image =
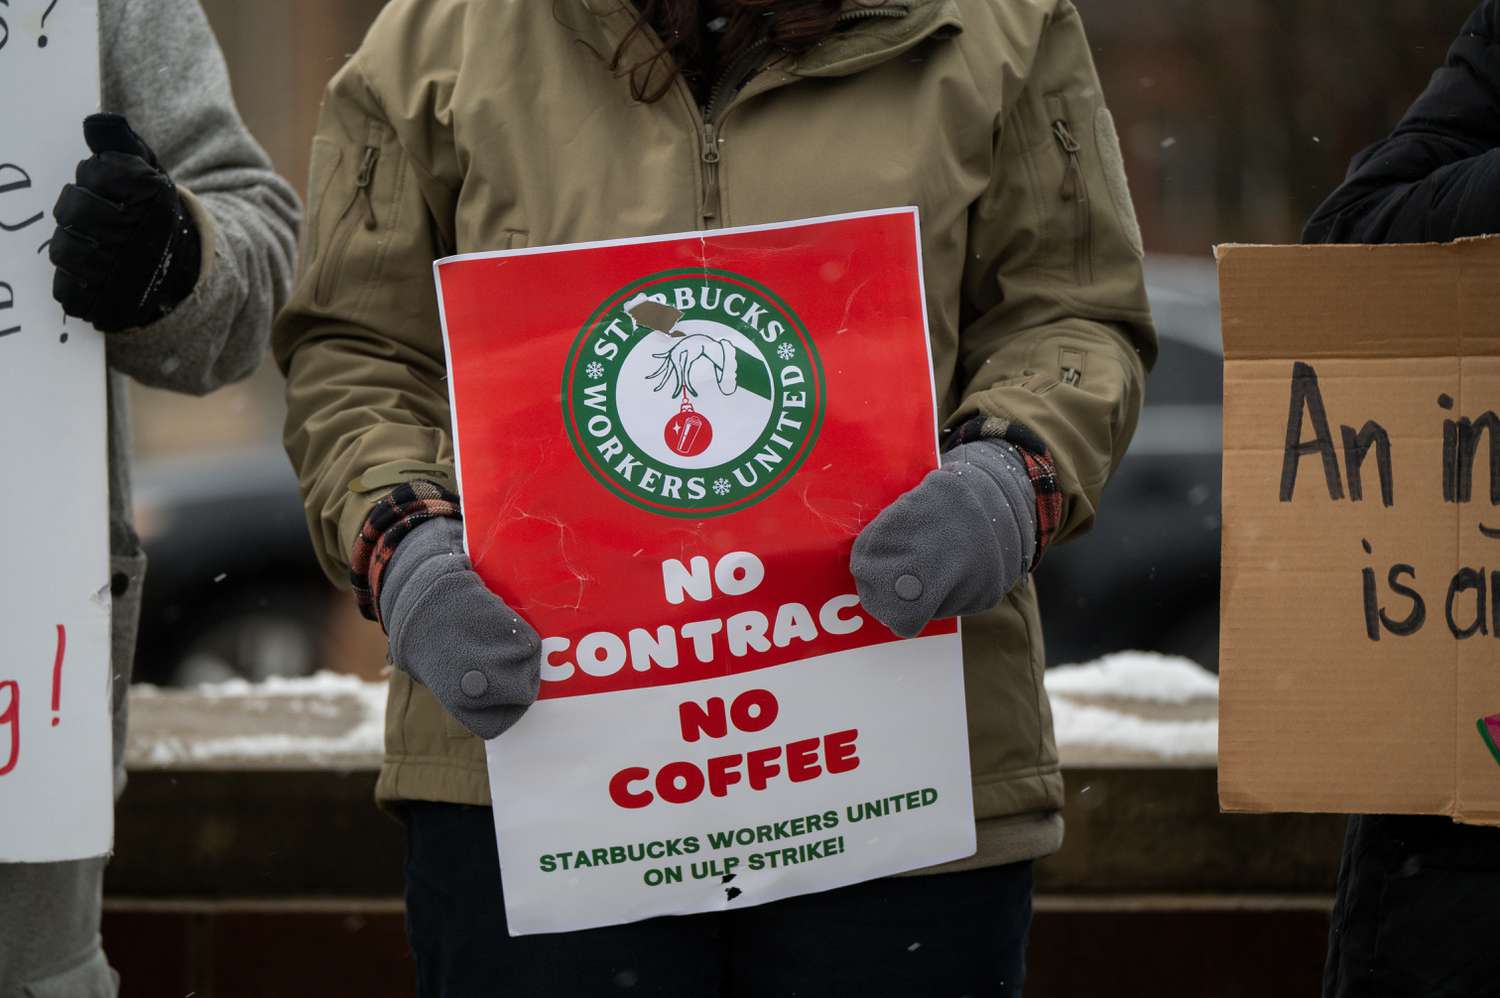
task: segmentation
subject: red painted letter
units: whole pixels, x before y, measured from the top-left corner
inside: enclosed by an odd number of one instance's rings
[[[703,706],[690,701],[680,704],[679,713],[682,736],[685,742],[696,742],[703,733],[713,738],[724,738],[728,733],[728,721],[726,715],[725,704],[722,698],[712,697]]]
[[[711,757],[707,762],[707,782],[712,795],[718,797],[726,797],[729,786],[739,783],[742,779],[738,767],[744,757],[739,754]]]
[[[5,699],[5,707],[0,712],[0,729],[10,727],[9,750],[0,766],[0,777],[5,776],[15,768],[18,762],[20,749],[20,694],[18,682],[13,681],[0,682],[0,698]],[[8,693],[8,697],[3,696]]]
[[[676,804],[688,803],[698,798],[704,789],[705,781],[702,772],[692,763],[679,761],[667,764],[657,773],[656,784],[657,793],[663,800]],[[677,786],[680,777],[683,786]]]
[[[628,788],[631,783],[649,778],[650,774],[647,769],[639,767],[628,767],[615,774],[610,781],[609,792],[612,799],[618,806],[628,809],[637,809],[649,805],[654,798],[648,791],[633,791]]]
[[[803,782],[821,775],[822,770],[818,762],[819,738],[807,738],[789,743],[786,748],[788,777],[794,782]]]
[[[774,722],[779,712],[779,704],[774,695],[767,690],[749,690],[736,697],[730,709],[731,718],[736,728],[744,732],[754,733],[764,730]]]
[[[781,753],[780,746],[752,750],[747,756],[747,770],[750,786],[757,791],[765,789],[770,778],[779,774],[781,769],[777,762]]]
[[[828,772],[835,774],[851,771],[859,767],[860,761],[857,756],[855,742],[858,735],[858,729],[851,729],[824,736],[824,763]]]

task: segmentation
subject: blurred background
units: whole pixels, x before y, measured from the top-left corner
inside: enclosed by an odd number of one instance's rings
[[[1221,380],[1215,279],[1209,253],[1214,242],[1295,242],[1304,219],[1339,182],[1353,153],[1386,132],[1422,87],[1473,6],[1472,0],[1260,0],[1232,5],[1183,0],[1076,0],[1088,26],[1098,67],[1119,127],[1147,248],[1150,292],[1165,341],[1140,435],[1107,499],[1096,535],[1050,553],[1041,575],[1051,662],[1083,661],[1120,648],[1167,651],[1216,666]],[[307,673],[319,667],[374,675],[384,657],[381,637],[320,579],[307,548],[294,483],[277,444],[283,417],[280,378],[269,364],[250,381],[202,401],[137,389],[138,516],[153,560],[136,678],[162,685]],[[283,173],[305,191],[308,153],[323,85],[356,47],[382,0],[322,0],[318,2],[203,0],[226,53],[242,113]],[[245,523],[257,523],[264,536],[244,538]]]

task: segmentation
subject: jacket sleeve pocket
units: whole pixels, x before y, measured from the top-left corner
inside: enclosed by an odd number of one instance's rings
[[[336,178],[343,154],[343,146],[326,137],[314,137],[309,174],[308,224],[304,227],[304,243],[301,249],[302,259],[316,258],[320,245],[328,237],[321,232],[323,207],[327,201],[329,190]]]
[[[368,280],[373,276],[369,271],[344,273],[351,241],[362,232],[369,237],[378,237],[382,222],[376,205],[391,206],[398,194],[394,189],[401,179],[397,174],[405,164],[395,156],[389,157],[382,172],[382,162],[390,131],[380,123],[372,120],[368,123],[364,143],[347,158],[341,154],[329,170],[328,192],[332,197],[319,206],[318,228],[330,231],[317,256],[314,302],[326,308],[341,283]],[[373,264],[373,258],[366,253],[365,260]]]
[[[1094,282],[1096,269],[1122,249],[1138,258],[1142,255],[1139,232],[1124,173],[1123,159],[1109,113],[1095,91],[1076,89],[1049,93],[1036,100],[1025,96],[1007,126],[1016,133],[1010,148],[1021,147],[1031,209],[1025,216],[1036,223],[1037,269],[1065,286],[1082,287]]]
[[[1002,110],[990,187],[971,210],[963,289],[968,320],[960,334],[957,406],[945,423],[952,429],[978,414],[1022,424],[1047,446],[1056,466],[1065,504],[1056,539],[1085,531],[1094,520],[1103,488],[1129,445],[1143,400],[1145,373],[1155,357],[1155,338],[1146,301],[1139,245],[1122,177],[1111,183],[1106,172],[1121,168],[1112,129],[1100,126],[1103,98],[1079,15],[1069,0],[1060,0],[1022,88]]]
[[[442,133],[403,134],[403,121],[389,118],[355,58],[329,84],[317,135],[311,189],[316,192],[309,247],[291,302],[278,318],[273,333],[274,356],[287,378],[288,411],[284,439],[303,492],[311,535],[324,571],[336,585],[348,588],[352,541],[369,506],[386,486],[373,484],[380,469],[453,467],[445,361],[431,264],[452,241],[457,184],[453,178],[436,176],[428,163],[445,155],[443,147],[411,144],[446,142]]]
[[[1081,139],[1076,116],[1065,93],[1053,93],[1045,98],[1045,130],[1051,146],[1037,152],[1048,162],[1037,169],[1038,176],[1056,184],[1044,184],[1035,193],[1041,214],[1053,235],[1053,268],[1074,284],[1088,284],[1093,279],[1093,194],[1084,164],[1087,150]]]

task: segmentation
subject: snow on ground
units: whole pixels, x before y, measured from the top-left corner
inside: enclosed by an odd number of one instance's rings
[[[181,690],[165,690],[143,685],[132,688],[131,764],[156,767],[209,763],[223,759],[246,760],[320,761],[333,764],[378,761],[383,751],[386,683],[363,681],[353,676],[324,672],[301,678],[272,677],[258,684],[238,679]],[[194,697],[212,717],[186,731],[175,705],[183,697]],[[155,726],[142,725],[143,715],[160,714],[166,723]],[[280,730],[256,730],[270,726]]]
[[[1101,697],[1169,704],[1182,704],[1197,700],[1218,700],[1218,678],[1191,660],[1146,652],[1122,652],[1107,656],[1091,664],[1059,666],[1046,672],[1046,687],[1052,695]]]
[[[1058,667],[1047,671],[1045,681],[1051,700],[1058,748],[1064,759],[1084,753],[1095,759],[1112,752],[1160,757],[1164,761],[1216,758],[1218,735],[1217,706],[1218,678],[1192,661],[1145,652],[1121,652],[1089,664]]]
[[[1216,758],[1219,725],[1216,719],[1174,721],[1139,717],[1111,709],[1077,705],[1064,698],[1054,698],[1052,702],[1055,730],[1060,755],[1066,763],[1071,755],[1083,749],[1096,758],[1109,751],[1158,756],[1167,761]]]
[[[299,697],[322,698],[341,696],[361,696],[376,690],[381,691],[382,704],[386,684],[366,682],[355,676],[325,671],[306,677],[271,677],[256,683],[238,678],[216,683],[195,685],[189,692],[204,699],[218,699],[234,697]],[[132,696],[150,698],[172,692],[146,684],[138,684],[132,687]]]
[[[260,683],[232,680],[180,691],[134,686],[130,758],[134,766],[204,765],[227,759],[271,765],[313,761],[336,765],[373,765],[383,753],[386,684],[326,672],[304,678],[272,678]],[[1125,651],[1088,664],[1056,667],[1046,674],[1059,750],[1065,763],[1103,764],[1114,758],[1134,762],[1213,762],[1217,744],[1217,677],[1190,661],[1149,653]]]

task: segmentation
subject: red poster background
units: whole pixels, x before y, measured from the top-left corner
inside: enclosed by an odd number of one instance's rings
[[[914,210],[904,210],[759,229],[715,231],[643,242],[589,245],[456,258],[438,264],[468,545],[478,573],[544,636],[577,639],[600,630],[620,635],[758,610],[773,620],[782,603],[802,602],[815,617],[826,600],[855,591],[847,560],[858,530],[936,465],[935,415]],[[802,319],[816,346],[828,388],[821,431],[796,474],[756,505],[725,515],[686,519],[654,514],[625,501],[592,477],[567,437],[560,384],[572,348],[590,314],[625,285],[658,271],[699,266],[732,271],[769,287]],[[679,667],[594,677],[577,670],[567,681],[543,683],[544,699],[699,680],[897,640],[880,622],[868,617],[858,631],[732,659],[717,636],[714,662],[701,664],[684,637]],[[754,552],[766,566],[765,582],[751,594],[671,606],[663,595],[661,561],[706,556],[711,563],[736,550]],[[935,623],[927,634],[953,633],[952,620]]]

